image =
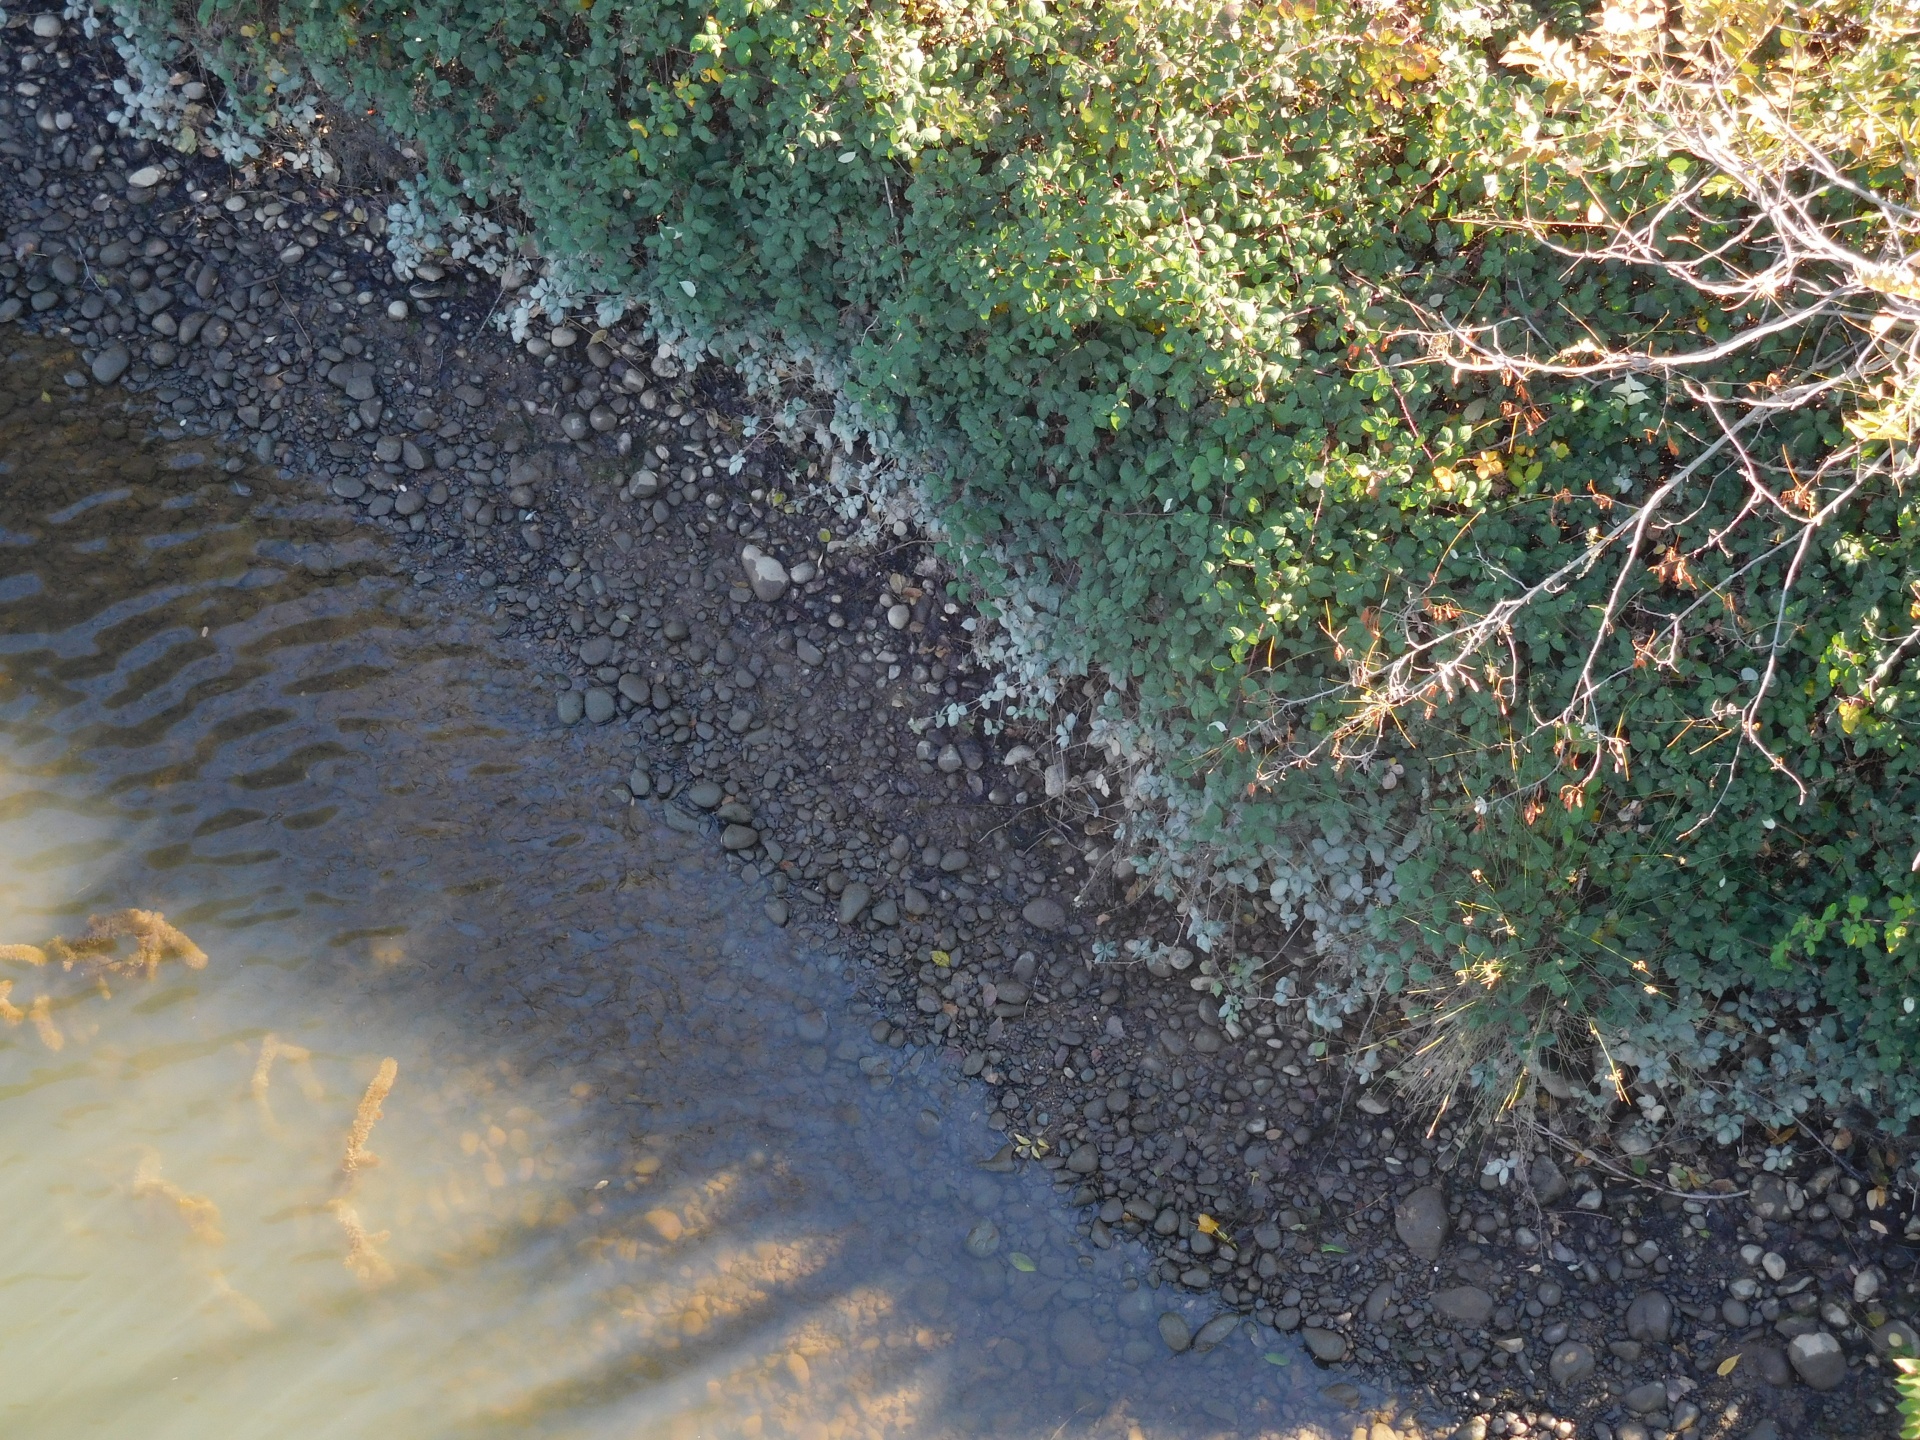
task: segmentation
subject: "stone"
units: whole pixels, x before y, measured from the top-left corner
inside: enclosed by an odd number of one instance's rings
[[[1061,903],[1052,897],[1042,896],[1029,901],[1022,911],[1022,916],[1028,925],[1045,932],[1052,932],[1064,928],[1067,922],[1067,914]]]
[[[131,364],[132,357],[130,349],[123,343],[116,341],[99,352],[90,366],[90,371],[94,380],[101,385],[114,383],[121,377]]]
[[[711,810],[717,807],[722,801],[724,793],[719,784],[709,779],[703,779],[693,783],[686,792],[686,800],[702,809]]]
[[[578,654],[581,661],[588,666],[598,666],[605,663],[612,653],[613,643],[610,638],[603,635],[596,635],[588,638],[581,643]]]
[[[939,868],[946,873],[957,873],[965,870],[970,862],[970,856],[966,850],[956,848],[945,851],[940,857]]]
[[[165,169],[158,165],[147,165],[133,171],[127,176],[127,183],[131,188],[150,189],[162,183],[166,177]]]
[[[1794,1370],[1809,1387],[1818,1391],[1828,1391],[1837,1387],[1846,1379],[1847,1367],[1846,1356],[1838,1340],[1826,1331],[1794,1337],[1787,1347],[1788,1359]]]
[[[1770,1418],[1762,1420],[1747,1433],[1745,1440],[1782,1440],[1782,1433],[1777,1422]]]
[[[784,596],[790,584],[790,578],[784,566],[775,558],[766,554],[752,544],[742,549],[741,560],[749,585],[756,599],[766,603],[776,602]]]
[[[859,882],[854,882],[846,886],[839,898],[838,920],[841,925],[852,925],[871,903],[872,893],[868,886]]]
[[[1780,1177],[1773,1175],[1762,1175],[1755,1180],[1750,1193],[1750,1205],[1752,1214],[1759,1219],[1769,1221],[1784,1219],[1790,1214],[1790,1206],[1786,1184]]]
[[[1447,1235],[1450,1223],[1443,1189],[1436,1183],[1413,1190],[1395,1208],[1395,1231],[1399,1238],[1417,1258],[1430,1262],[1437,1260]]]
[[[607,723],[612,720],[616,712],[616,706],[613,694],[605,689],[592,688],[585,692],[583,706],[585,718],[590,722],[597,725]]]
[[[1555,1348],[1549,1360],[1549,1372],[1555,1384],[1564,1387],[1577,1384],[1591,1376],[1596,1369],[1597,1359],[1590,1347],[1578,1341],[1568,1341]]]
[[[1630,1388],[1621,1399],[1628,1410],[1638,1415],[1647,1415],[1663,1409],[1667,1402],[1666,1387],[1662,1381],[1648,1381]]]
[[[1625,1319],[1625,1327],[1630,1338],[1647,1343],[1665,1343],[1670,1336],[1674,1312],[1672,1304],[1665,1295],[1658,1291],[1646,1291],[1637,1296],[1628,1309]]]
[[[643,677],[635,673],[629,672],[621,675],[618,684],[619,693],[636,705],[649,704],[651,699],[651,687]]]
[[[964,1248],[969,1255],[979,1259],[987,1259],[997,1252],[1000,1242],[1000,1234],[992,1219],[982,1219],[971,1227],[964,1240]]]
[[[1870,1338],[1874,1348],[1881,1355],[1899,1355],[1910,1359],[1920,1357],[1920,1334],[1908,1322],[1895,1319],[1881,1325],[1872,1332]]]
[[[1430,1298],[1435,1317],[1474,1329],[1484,1326],[1495,1308],[1492,1296],[1478,1286],[1466,1285],[1436,1292]]]
[[[784,927],[789,921],[789,907],[784,899],[775,897],[768,900],[763,907],[765,913],[770,922],[779,927]]]
[[[364,481],[354,476],[343,475],[334,477],[330,486],[332,493],[343,500],[360,500],[366,493],[368,488]]]
[[[336,362],[327,373],[328,380],[342,390],[348,398],[357,401],[372,400],[376,393],[374,385],[375,369],[370,362],[362,360]]]
[[[1165,1312],[1158,1318],[1157,1327],[1161,1338],[1173,1353],[1182,1353],[1189,1349],[1192,1343],[1192,1331],[1184,1317],[1175,1312]]]
[[[1568,1183],[1555,1163],[1546,1155],[1535,1156],[1529,1172],[1529,1179],[1538,1202],[1542,1205],[1551,1205],[1565,1197],[1569,1189]]]
[[[721,842],[724,850],[735,852],[749,850],[759,843],[759,834],[753,827],[737,823],[725,825],[721,835]]]
[[[1205,1353],[1228,1340],[1244,1318],[1232,1311],[1215,1316],[1205,1323],[1193,1337],[1192,1348],[1197,1353]]]
[[[584,715],[585,697],[578,691],[567,691],[559,695],[557,701],[557,713],[560,724],[571,726],[578,723]]]
[[[1077,1147],[1067,1159],[1066,1168],[1076,1174],[1086,1175],[1093,1174],[1099,1167],[1099,1155],[1096,1146],[1089,1142],[1084,1142]]]
[[[932,908],[931,900],[927,895],[916,887],[908,886],[903,891],[901,904],[909,917],[921,917],[930,913]]]
[[[1322,1328],[1308,1326],[1300,1331],[1301,1337],[1316,1360],[1329,1364],[1338,1362],[1347,1355],[1348,1343],[1345,1337],[1337,1332]]]
[[[1070,1310],[1059,1316],[1053,1325],[1051,1337],[1054,1347],[1068,1365],[1079,1368],[1094,1368],[1104,1365],[1108,1356],[1108,1347],[1086,1315],[1077,1310]]]

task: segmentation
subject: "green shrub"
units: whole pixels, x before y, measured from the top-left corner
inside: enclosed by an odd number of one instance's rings
[[[1331,4],[852,3],[848,0],[312,1],[268,14],[207,0],[184,22],[243,106],[264,107],[270,62],[376,111],[425,157],[421,204],[489,210],[561,262],[542,296],[645,301],[673,324],[831,355],[860,414],[911,452],[977,600],[1057,675],[1103,666],[1114,681],[1090,735],[1136,777],[1124,837],[1156,860],[1167,891],[1205,893],[1204,939],[1226,957],[1249,898],[1340,928],[1347,979],[1310,997],[1317,1019],[1336,1026],[1362,986],[1396,994],[1406,1021],[1471,1027],[1464,1066],[1489,1095],[1507,1096],[1532,1052],[1559,1043],[1568,1093],[1611,1103],[1586,1047],[1633,1061],[1650,1115],[1664,1098],[1732,1134],[1747,1116],[1782,1124],[1812,1099],[1859,1102],[1896,1121],[1920,1111],[1913,1059],[1915,786],[1909,758],[1912,672],[1897,651],[1916,601],[1912,501],[1899,485],[1869,483],[1795,563],[1719,451],[1706,405],[1636,379],[1455,373],[1419,330],[1522,320],[1542,356],[1578,341],[1639,348],[1739,333],[1775,311],[1724,312],[1684,277],[1623,263],[1575,264],[1553,249],[1601,194],[1614,213],[1641,214],[1693,186],[1683,157],[1582,144],[1595,115],[1491,58],[1550,15],[1523,10]],[[1808,476],[1847,441],[1861,387],[1765,421],[1766,461]],[[1574,564],[1615,515],[1678,474],[1689,476],[1653,547],[1626,564]],[[1826,315],[1735,356],[1707,378],[1728,391],[1819,364]],[[1470,664],[1444,667],[1449,634],[1562,571]],[[1765,649],[1776,667],[1755,735],[1782,763],[1766,764],[1727,720]],[[1743,197],[1694,193],[1698,234],[1738,237]],[[1594,615],[1624,573],[1617,624],[1595,649],[1599,699],[1581,687]],[[1855,178],[1886,185],[1869,144]]]

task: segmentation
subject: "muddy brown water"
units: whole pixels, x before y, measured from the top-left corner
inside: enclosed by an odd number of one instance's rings
[[[532,658],[493,638],[475,614],[389,573],[389,553],[292,480],[228,468],[205,444],[142,444],[119,411],[65,382],[72,356],[16,349],[0,372],[0,744],[0,943],[40,947],[127,908],[162,912],[206,957],[168,953],[153,972],[13,953],[0,1042],[0,1432],[16,1440],[104,1437],[446,1437],[1342,1436],[1392,1407],[1248,1320],[1207,1353],[1169,1354],[1157,1324],[1171,1310],[1199,1330],[1214,1306],[1146,1283],[1143,1251],[1090,1246],[1038,1167],[981,1168],[1001,1143],[949,1056],[874,1045],[835,956],[808,952],[770,925],[706,840],[624,815],[606,797],[633,757],[617,729],[553,734]],[[998,1237],[983,1259],[962,1244],[985,1219]]]

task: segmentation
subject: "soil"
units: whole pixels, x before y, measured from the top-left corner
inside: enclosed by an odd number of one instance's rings
[[[1138,1234],[1163,1257],[1150,1283],[1213,1292],[1225,1308],[1303,1340],[1331,1387],[1383,1386],[1466,1435],[1894,1435],[1888,1345],[1913,1338],[1917,1251],[1903,1228],[1912,1203],[1876,1190],[1865,1139],[1798,1174],[1773,1176],[1737,1150],[1664,1156],[1648,1171],[1544,1125],[1532,1163],[1488,1169],[1485,1134],[1398,1108],[1350,1081],[1338,1040],[1281,1010],[1238,1039],[1186,975],[1093,961],[1096,938],[1177,937],[1177,919],[1136,884],[1095,803],[1046,800],[1051,727],[1024,727],[976,702],[992,678],[975,661],[976,630],[925,539],[882,517],[865,543],[850,544],[825,487],[836,443],[808,420],[776,434],[734,376],[712,364],[693,370],[630,327],[553,326],[518,346],[489,322],[506,300],[493,280],[449,265],[397,281],[379,235],[387,198],[370,163],[353,191],[266,166],[242,170],[119,135],[105,121],[120,63],[108,44],[19,15],[6,23],[0,125],[0,319],[73,347],[67,394],[12,398],[50,408],[93,387],[125,390],[130,444],[197,434],[228,451],[230,472],[267,462],[336,496],[341,526],[382,530],[401,574],[482,611],[552,677],[552,723],[617,725],[632,743],[622,772],[579,777],[615,810],[652,811],[710,843],[780,922],[852,956],[873,1036],[895,1047],[937,1046],[992,1093],[1007,1145],[984,1165],[1049,1169],[1091,1246]],[[320,571],[339,560],[320,544],[296,558]]]

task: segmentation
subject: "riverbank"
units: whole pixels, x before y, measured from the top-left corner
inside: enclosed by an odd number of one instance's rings
[[[871,1037],[897,1050],[936,1045],[985,1086],[1006,1145],[988,1168],[1042,1167],[1083,1214],[1085,1244],[1137,1233],[1161,1252],[1154,1285],[1217,1294],[1225,1310],[1300,1337],[1319,1361],[1423,1394],[1498,1433],[1661,1430],[1893,1433],[1880,1352],[1913,1308],[1904,1210],[1881,1204],[1842,1155],[1789,1183],[1725,1153],[1678,1156],[1665,1188],[1561,1155],[1489,1172],[1479,1135],[1360,1096],[1322,1034],[1280,1012],[1237,1041],[1184,974],[1093,960],[1096,939],[1170,933],[1169,921],[1118,872],[1100,816],[1048,805],[1045,738],[933,722],[989,685],[935,558],[908,532],[845,547],[821,483],[851,458],[828,437],[771,439],[732,377],[610,331],[563,326],[514,348],[486,324],[499,292],[462,271],[429,266],[397,284],[377,232],[387,197],[155,150],[102,132],[115,62],[105,46],[20,16],[8,24],[10,112],[0,117],[11,270],[0,315],[74,345],[73,388],[120,386],[138,401],[129,421],[163,435],[208,435],[318,484],[403,549],[408,579],[472,607],[551,675],[551,726],[617,726],[627,758],[579,783],[602,794],[610,819],[658,813],[759,887],[768,918],[856,956]],[[881,1084],[886,1057],[819,1048],[819,1065],[856,1065]]]

